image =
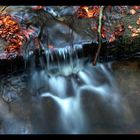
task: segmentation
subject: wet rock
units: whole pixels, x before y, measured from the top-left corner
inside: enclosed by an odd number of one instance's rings
[[[22,95],[22,91],[25,87],[24,79],[25,75],[23,76],[22,74],[20,77],[16,75],[17,76],[7,76],[7,78],[4,77],[3,81],[1,81],[1,96],[4,101],[8,103],[12,103],[11,102],[19,100]]]
[[[4,91],[3,96],[2,94],[2,98],[5,102],[10,103],[16,100],[18,100],[18,96],[16,92],[10,91]]]
[[[113,73],[121,90],[123,91],[122,93],[123,99],[124,97],[127,101],[131,109],[132,110],[137,123],[139,124],[139,118],[138,120],[140,113],[138,112],[140,112],[139,108],[140,106],[139,101],[140,103],[140,93],[139,89],[140,85],[139,83],[140,75],[139,67],[140,68],[139,58],[135,59],[132,59],[116,62],[113,64]],[[135,128],[136,127],[137,129],[137,125],[133,127]]]

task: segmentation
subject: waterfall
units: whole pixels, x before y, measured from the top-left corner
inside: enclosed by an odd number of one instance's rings
[[[94,67],[91,62],[97,51],[98,47],[97,31],[91,30],[96,28],[96,22],[94,18],[86,20],[81,20],[76,17],[75,13],[79,8],[79,6],[71,6],[69,7],[65,6],[56,8],[55,6],[45,6],[39,11],[34,11],[32,6],[19,6],[21,7],[9,6],[14,9],[8,12],[19,22],[26,37],[27,41],[23,47],[23,57],[25,58],[26,62],[25,66],[27,71],[23,74],[7,76],[0,80],[0,133],[9,134],[86,134],[109,133],[130,133],[139,121],[139,115],[132,113],[136,110],[131,108],[125,99],[113,73],[112,68],[112,63],[106,63],[102,64],[98,63]],[[107,17],[115,17],[115,14],[107,13]],[[112,24],[108,18],[107,24]],[[122,18],[121,14],[120,17],[116,16],[118,19]],[[38,43],[34,43],[36,38]],[[114,51],[112,52],[111,51],[111,58]],[[114,22],[115,18],[111,20]],[[137,115],[138,119],[134,117]]]
[[[113,76],[111,68],[111,63],[106,64],[99,64],[96,66],[92,66],[90,63],[76,73],[72,73],[68,76],[63,75],[55,76],[49,76],[48,73],[43,70],[42,71],[34,72],[32,76],[31,84],[35,91],[39,91],[39,97],[43,101],[42,107],[45,111],[44,105],[47,108],[45,104],[49,103],[51,99],[52,104],[50,105],[55,106],[55,109],[51,109],[46,114],[53,112],[53,114],[58,114],[53,118],[47,117],[46,124],[48,127],[48,133],[80,134],[87,133],[96,133],[98,129],[98,131],[103,131],[106,126],[108,131],[120,129],[119,132],[122,129],[124,129],[122,125],[126,126],[129,121],[130,125],[134,120],[133,114],[125,101],[121,96],[121,92],[118,87]],[[48,121],[54,121],[56,124],[53,126],[51,126],[51,122]],[[96,130],[97,125],[102,125]],[[56,127],[60,128],[58,129],[52,130]]]

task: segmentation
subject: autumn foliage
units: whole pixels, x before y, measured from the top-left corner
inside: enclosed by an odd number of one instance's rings
[[[24,36],[21,30],[19,25],[10,15],[4,14],[0,14],[0,38],[4,40],[8,43],[8,45],[5,49],[6,52],[9,53],[20,53],[22,45],[23,45],[24,37]]]
[[[77,12],[77,16],[80,18],[97,18],[99,15],[100,10],[100,6],[80,6],[80,7]]]

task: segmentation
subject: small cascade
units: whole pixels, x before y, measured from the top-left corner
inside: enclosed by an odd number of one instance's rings
[[[61,48],[47,49],[43,50],[41,54],[40,55],[38,54],[36,58],[38,59],[38,61],[35,61],[36,62],[40,64],[36,64],[39,65],[43,70],[44,68],[44,66],[49,75],[63,75],[67,76],[71,74],[72,73],[77,73],[84,65],[87,60],[88,62],[88,58],[86,55],[84,58],[83,53],[83,49],[81,45],[75,45],[72,49],[72,47]],[[35,62],[30,64],[33,65],[33,63]],[[33,59],[31,60],[34,61]],[[35,57],[31,57],[33,58]]]
[[[56,106],[56,110],[49,110],[57,114],[52,120],[52,121],[56,122],[55,118],[59,120],[56,125],[51,128],[53,126],[48,126],[48,131],[51,133],[60,133],[73,134],[92,133],[96,132],[97,123],[100,125],[100,129],[104,129],[105,125],[109,130],[111,126],[113,130],[120,129],[124,129],[125,125],[130,124],[134,121],[133,115],[127,104],[120,94],[122,92],[118,88],[117,84],[112,74],[111,63],[106,64],[97,64],[97,66],[93,66],[89,64],[85,67],[87,68],[83,68],[76,73],[72,73],[71,75],[67,76],[60,75],[58,76],[54,75],[54,76],[50,75],[44,70],[32,73],[32,77],[31,84],[31,88],[34,92],[38,91],[40,97],[46,104],[51,98],[52,104]],[[52,118],[48,117],[47,116],[46,127],[48,123],[50,124],[49,120]],[[57,130],[51,130],[58,126],[61,131]]]

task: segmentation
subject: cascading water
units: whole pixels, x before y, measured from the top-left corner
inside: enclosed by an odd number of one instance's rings
[[[79,31],[73,31],[72,35],[69,35],[70,29],[68,26],[62,24],[50,16],[47,15],[49,20],[45,23],[47,27],[44,27],[43,34],[40,39],[40,46],[43,51],[43,55],[37,55],[37,62],[39,62],[39,70],[36,66],[34,51],[35,50],[34,43],[34,38],[40,35],[41,29],[40,27],[35,28],[33,37],[28,43],[25,50],[25,59],[29,59],[31,68],[22,79],[20,75],[18,80],[17,76],[1,81],[0,82],[1,99],[0,104],[1,109],[0,112],[1,119],[5,120],[2,124],[0,120],[0,133],[4,133],[41,134],[53,134],[60,133],[64,134],[105,133],[128,133],[133,129],[132,124],[136,123],[136,121],[132,111],[127,102],[123,97],[113,74],[111,63],[103,64],[98,63],[96,66],[92,66],[89,62],[91,61],[91,57],[84,53],[85,52],[84,44],[98,41],[92,36],[90,37]],[[65,14],[72,15],[73,7],[71,7],[67,10],[60,9],[60,15],[52,10],[51,7],[45,7],[50,9],[48,12],[53,16],[58,17]],[[17,16],[20,15],[21,21],[26,18],[28,22],[30,18],[35,17],[31,13],[26,15],[24,10],[20,13],[16,12]],[[94,44],[90,49],[88,45],[91,55],[94,48]],[[7,104],[10,105],[10,109],[5,107]],[[78,7],[74,7],[75,11]],[[12,15],[15,15],[14,11]],[[52,48],[48,48],[52,45]],[[12,109],[13,113],[10,112]],[[15,101],[15,104],[12,102]],[[89,31],[85,31],[89,33]]]
[[[4,129],[1,133],[20,133],[25,134],[29,133],[54,134],[58,133],[67,134],[102,133],[118,133],[125,132],[127,133],[132,130],[131,125],[135,122],[135,118],[131,109],[128,104],[123,97],[115,81],[115,77],[113,76],[112,65],[111,63],[103,64],[98,64],[95,66],[89,63],[84,64],[81,58],[82,67],[77,67],[80,65],[75,65],[76,72],[72,73],[72,69],[67,69],[67,65],[70,64],[70,61],[64,63],[68,63],[62,67],[68,71],[63,73],[58,64],[57,66],[57,74],[54,72],[50,74],[47,69],[32,69],[30,75],[28,74],[25,76],[26,78],[23,77],[24,81],[22,83],[18,78],[10,80],[10,78],[8,82],[1,82],[2,97],[6,103],[2,104],[1,103],[1,107],[7,103],[10,104],[13,100],[18,105],[20,105],[21,110],[15,110],[14,103],[10,105],[14,113],[11,114],[8,110],[6,111],[1,110],[0,114],[3,116],[8,115],[9,120],[3,121]],[[7,130],[7,126],[14,121],[16,124],[16,129],[12,130],[12,124]],[[17,86],[21,83],[20,88]],[[17,115],[14,120],[14,116]],[[19,117],[20,112],[22,112]],[[75,58],[74,62],[75,61],[77,63]],[[25,123],[25,125],[21,124]]]
[[[114,78],[111,71],[111,63],[106,64],[98,64],[97,66],[93,66],[90,64],[88,64],[76,73],[71,73],[70,75],[64,76],[48,75],[47,71],[43,70],[34,72],[31,77],[31,86],[32,92],[38,92],[39,97],[42,102],[42,107],[46,110],[43,105],[50,101],[52,102],[51,106],[55,106],[55,108],[49,111],[46,115],[52,111],[55,116],[51,118],[46,116],[47,120],[46,121],[46,125],[48,130],[49,131],[45,133],[68,133],[73,134],[92,133],[96,133],[102,131],[112,132],[116,130],[119,132],[126,126],[130,123],[131,124],[134,120],[133,116],[126,102],[122,98],[120,92],[121,92],[118,88]],[[52,127],[51,122],[55,121],[55,126]],[[54,129],[56,126],[59,129]],[[48,107],[45,105],[46,109]],[[99,124],[99,129],[98,127]]]

